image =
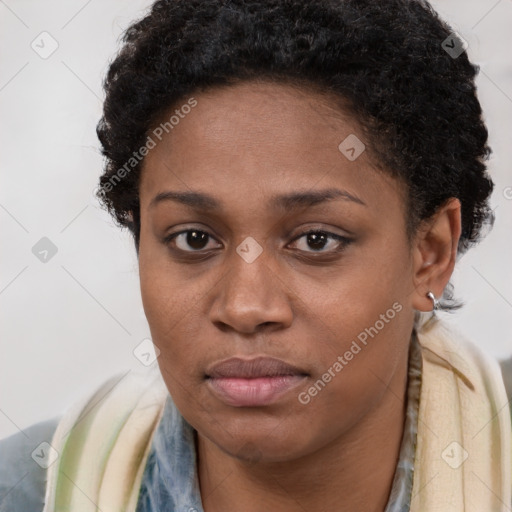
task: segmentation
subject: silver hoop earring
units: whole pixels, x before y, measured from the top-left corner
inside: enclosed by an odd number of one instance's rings
[[[425,295],[432,301],[433,305],[433,311],[439,310],[439,301],[435,298],[434,294],[430,291]]]

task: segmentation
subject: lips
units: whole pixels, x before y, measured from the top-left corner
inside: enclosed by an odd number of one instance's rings
[[[308,375],[305,371],[299,368],[289,364],[279,359],[268,357],[260,357],[248,360],[234,357],[214,365],[206,372],[206,376],[214,378],[230,377],[247,378],[247,379],[261,377],[273,377],[291,375]]]
[[[216,364],[206,371],[207,384],[212,392],[222,401],[228,405],[236,407],[255,407],[268,405],[276,401],[304,381],[308,375],[304,370],[278,359],[266,357],[260,357],[247,360],[239,358],[231,358]]]

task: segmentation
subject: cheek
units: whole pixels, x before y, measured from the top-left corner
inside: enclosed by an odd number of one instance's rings
[[[408,305],[407,279],[408,273],[407,267],[387,253],[382,252],[379,259],[362,257],[356,265],[348,267],[329,283],[309,283],[303,317],[297,330],[308,334],[307,360],[317,362],[317,371],[312,384],[304,390],[303,402],[307,402],[312,413],[325,417],[330,411],[342,409],[354,421],[381,399],[407,349],[403,342],[410,337],[413,314]]]
[[[160,334],[165,330],[172,332],[173,327],[186,312],[189,302],[187,298],[191,288],[181,283],[180,276],[176,265],[172,265],[165,248],[161,243],[155,240],[153,234],[148,234],[148,230],[143,228],[141,232],[139,255],[139,272],[141,296],[144,309],[150,328]]]
[[[297,397],[299,407],[296,418],[302,418],[302,425],[309,425],[310,431],[315,433],[308,442],[319,446],[356,425],[372,410],[378,407],[392,384],[399,366],[407,357],[407,345],[403,341],[408,339],[411,321],[410,316],[398,301],[392,304],[382,297],[375,297],[373,301],[359,302],[357,297],[352,298],[358,305],[337,303],[337,324],[333,322],[330,336],[319,337],[316,350],[310,348],[309,359],[317,362],[317,371]],[[304,437],[306,433],[298,432],[297,439]]]
[[[335,346],[338,351],[344,348],[344,344],[355,338],[361,333],[363,338],[365,330],[377,324],[377,330],[386,336],[389,331],[400,326],[408,306],[410,291],[411,273],[405,251],[391,251],[383,247],[378,250],[362,250],[349,260],[330,274],[325,274],[322,279],[307,278],[292,279],[290,285],[296,296],[300,297],[304,306],[303,310],[308,319],[302,327],[307,332],[312,330],[311,326],[316,325],[314,332],[318,332],[320,338],[331,339],[330,345],[336,345],[335,339],[345,340],[341,346]]]
[[[160,351],[158,362],[162,369],[162,363],[166,369],[170,361],[180,362],[180,351],[176,348],[180,345],[172,342],[182,339],[180,332],[187,324],[187,316],[190,312],[189,302],[187,298],[187,288],[181,285],[178,278],[174,274],[173,269],[166,265],[159,255],[159,251],[155,250],[141,238],[139,257],[139,270],[141,297],[145,313],[151,333],[152,341]]]
[[[139,261],[140,289],[143,306],[151,334],[151,339],[160,352],[157,361],[162,375],[173,398],[187,411],[190,406],[190,396],[195,394],[197,386],[202,382],[203,359],[209,356],[209,347],[203,341],[204,337],[206,318],[201,298],[205,296],[205,291],[211,288],[213,284],[202,279],[185,279],[183,270],[177,265],[171,263],[166,251],[147,243],[141,238]]]

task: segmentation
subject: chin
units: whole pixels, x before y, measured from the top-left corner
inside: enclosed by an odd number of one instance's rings
[[[225,430],[210,432],[205,436],[221,450],[230,456],[249,463],[271,463],[291,461],[303,456],[314,450],[311,445],[312,439],[303,435],[307,432],[302,428],[293,428],[286,422],[281,421],[280,423],[273,423],[273,427],[269,428],[267,423],[266,427],[257,428],[253,421],[250,428],[239,425],[235,428],[230,428],[229,432]],[[219,422],[220,425],[226,425],[226,422]],[[299,432],[303,433],[300,437]]]

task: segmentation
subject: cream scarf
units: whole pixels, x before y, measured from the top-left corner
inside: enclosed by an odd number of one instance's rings
[[[418,339],[422,349],[423,365],[413,486],[410,512],[505,512],[511,510],[512,470],[512,431],[510,411],[500,369],[497,362],[459,334],[439,322],[429,330],[418,332]],[[144,469],[156,428],[162,416],[168,391],[155,364],[152,371],[144,373],[129,372],[106,381],[94,394],[79,402],[63,416],[55,432],[51,445],[59,454],[57,461],[48,468],[44,512],[135,512]]]

